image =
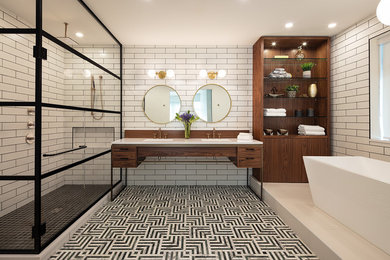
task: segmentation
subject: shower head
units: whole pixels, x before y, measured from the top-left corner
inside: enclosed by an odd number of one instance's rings
[[[72,46],[77,45],[79,45],[76,41],[71,38],[67,36],[68,23],[66,22],[64,23],[65,27],[64,36],[62,37],[56,37],[60,40],[68,45]]]

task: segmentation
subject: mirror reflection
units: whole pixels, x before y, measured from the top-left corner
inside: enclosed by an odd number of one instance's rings
[[[231,98],[227,90],[221,86],[216,84],[209,84],[200,88],[196,93],[193,99],[193,105],[195,113],[204,121],[209,122],[218,122],[226,118],[230,111],[232,103]]]
[[[179,96],[177,92],[172,87],[164,85],[157,85],[148,90],[144,97],[143,103],[143,107],[146,117],[154,123],[163,124],[169,123],[175,119],[176,113],[180,112],[181,105],[181,101]]]

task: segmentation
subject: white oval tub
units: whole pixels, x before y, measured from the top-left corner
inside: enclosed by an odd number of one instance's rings
[[[303,156],[313,200],[316,206],[323,210],[354,231],[390,255],[390,163],[363,157],[341,157],[333,156],[329,157]]]

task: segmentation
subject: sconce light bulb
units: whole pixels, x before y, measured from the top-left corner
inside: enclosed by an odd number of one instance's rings
[[[173,70],[167,70],[167,78],[174,78],[175,74]]]
[[[302,44],[303,46],[307,46],[307,42],[303,42]]]
[[[154,70],[149,70],[148,73],[147,73],[150,78],[155,78],[156,74],[156,71]]]
[[[227,74],[225,70],[219,70],[218,73],[218,78],[224,78]]]
[[[199,74],[200,78],[206,78],[207,76],[207,71],[205,70],[200,70]]]
[[[272,42],[272,46],[276,46],[276,42]]]
[[[390,0],[381,0],[377,7],[376,13],[377,15],[378,20],[385,25],[389,26],[390,24]]]

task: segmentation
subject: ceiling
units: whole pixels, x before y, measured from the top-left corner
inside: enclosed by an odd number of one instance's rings
[[[379,0],[252,0],[105,0],[84,0],[87,4],[119,40],[127,45],[251,45],[262,35],[321,35],[332,36],[374,13]],[[58,36],[63,35],[63,21],[69,22],[71,37],[81,43],[113,43],[110,38],[87,13],[76,0],[44,0],[44,20],[45,28],[48,32]],[[0,5],[5,7],[34,25],[34,0],[1,0]],[[73,35],[77,31],[82,31],[85,35],[83,39],[78,39]],[[284,28],[285,22],[293,22],[295,27],[288,29]],[[326,26],[332,22],[338,23],[335,29],[330,29]]]

